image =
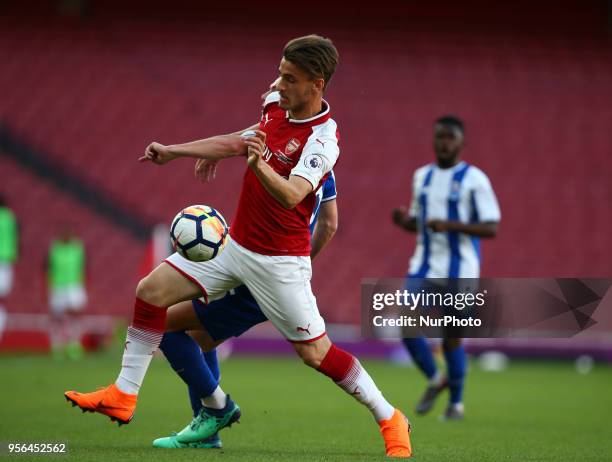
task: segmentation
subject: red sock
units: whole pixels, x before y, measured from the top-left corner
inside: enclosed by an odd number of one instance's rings
[[[340,382],[345,379],[357,360],[352,355],[332,344],[326,355],[320,365],[318,371],[329,377],[335,382]]]
[[[152,305],[136,297],[134,308],[134,315],[132,323],[128,328],[122,363],[122,368],[116,382],[117,387],[124,393],[133,394],[138,394],[153,355],[159,346],[165,330],[166,308]]]
[[[321,363],[318,371],[329,377],[342,389],[353,397],[362,404],[368,407],[377,421],[385,420],[391,418],[394,412],[394,408],[387,402],[367,372],[354,356],[332,344],[328,352]]]
[[[138,298],[136,298],[134,306],[134,314],[132,324],[133,327],[145,330],[159,331],[164,332],[167,312],[166,308],[153,305]]]

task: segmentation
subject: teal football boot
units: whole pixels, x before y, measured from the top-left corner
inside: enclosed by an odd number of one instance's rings
[[[199,414],[193,419],[191,423],[175,436],[179,443],[191,443],[205,440],[218,432],[225,427],[230,427],[233,423],[238,422],[241,416],[240,408],[232,401],[228,394],[226,405],[223,409],[215,409],[204,407],[200,410]]]

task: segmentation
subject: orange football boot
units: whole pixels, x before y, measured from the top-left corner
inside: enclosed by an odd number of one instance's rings
[[[386,454],[388,457],[403,458],[407,458],[411,457],[412,453],[410,438],[411,427],[403,413],[396,408],[393,416],[387,420],[382,420],[379,422],[380,430],[385,442]]]
[[[109,386],[90,393],[81,393],[73,391],[69,391],[65,392],[65,398],[75,406],[79,406],[83,412],[97,412],[106,415],[113,421],[117,421],[119,425],[128,424],[133,417],[136,406],[137,398],[137,394],[127,394],[118,389],[114,383]]]

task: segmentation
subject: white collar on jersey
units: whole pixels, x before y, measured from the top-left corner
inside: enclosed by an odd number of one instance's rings
[[[466,161],[461,160],[460,162],[453,166],[448,168],[442,168],[437,165],[434,161],[433,165],[437,170],[442,171],[448,171],[453,172],[457,170],[466,165]]]
[[[323,99],[322,101],[325,108],[325,110],[324,111],[319,113],[313,117],[306,119],[301,119],[301,120],[289,118],[289,111],[286,111],[286,116],[289,120],[289,122],[298,124],[311,122],[317,119],[326,115],[330,112],[330,107],[329,103],[325,100]]]

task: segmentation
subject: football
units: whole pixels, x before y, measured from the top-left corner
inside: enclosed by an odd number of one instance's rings
[[[192,261],[201,262],[210,260],[218,255],[223,249],[227,241],[228,227],[224,217],[214,208],[204,205],[192,205],[181,210],[174,218],[170,229],[170,236],[173,249],[185,258]]]

